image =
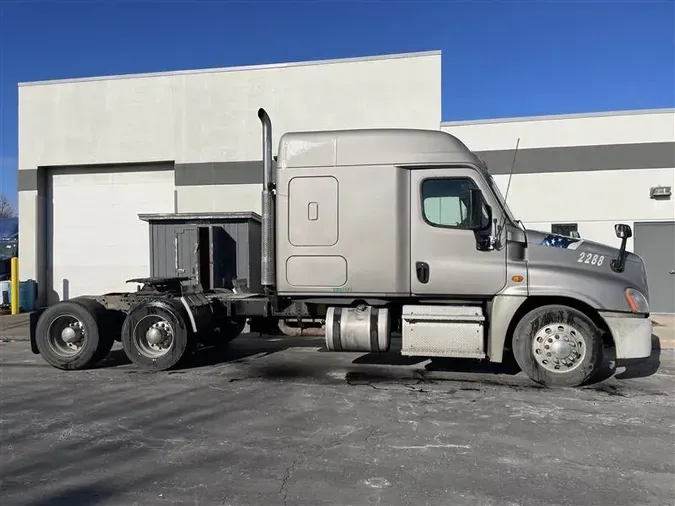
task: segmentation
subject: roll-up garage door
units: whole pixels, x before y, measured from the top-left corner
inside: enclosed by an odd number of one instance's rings
[[[124,282],[129,278],[150,276],[148,224],[137,217],[139,213],[170,213],[174,211],[174,177],[173,166],[162,166],[87,170],[79,169],[54,169],[49,171],[47,194],[47,272],[49,304],[77,296],[134,290],[135,286]]]

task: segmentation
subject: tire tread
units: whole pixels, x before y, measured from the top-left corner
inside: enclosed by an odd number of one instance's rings
[[[183,307],[172,300],[153,299],[136,304],[129,312],[122,327],[121,338],[123,347],[126,355],[135,365],[146,370],[161,371],[172,369],[182,364],[190,355],[195,345],[195,341],[191,328],[188,323],[189,319]],[[169,353],[156,359],[147,357],[138,351],[133,339],[131,327],[138,315],[146,314],[150,310],[160,314],[164,318],[168,317],[173,328],[174,336],[174,346]]]
[[[104,335],[102,337],[99,326],[102,321],[103,308],[97,302],[84,299],[72,299],[74,300],[63,301],[48,308],[41,314],[36,327],[36,346],[45,361],[54,367],[64,370],[81,370],[89,368],[94,365],[107,355],[112,347],[112,340]],[[84,348],[80,353],[72,357],[62,357],[53,352],[48,342],[48,332],[49,325],[57,316],[71,313],[82,322],[85,327],[86,336]]]
[[[554,387],[575,387],[584,385],[595,376],[602,364],[603,356],[602,332],[587,315],[577,309],[568,306],[557,304],[552,304],[534,308],[523,316],[514,329],[512,344],[513,354],[518,365],[532,381],[545,386]],[[581,330],[587,348],[583,363],[573,371],[562,373],[549,372],[538,364],[531,351],[531,342],[538,330],[543,326],[553,322],[559,321],[562,316],[563,322]]]

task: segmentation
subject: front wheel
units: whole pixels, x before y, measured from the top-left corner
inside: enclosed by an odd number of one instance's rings
[[[515,328],[512,344],[514,356],[519,366],[534,382],[547,386],[556,386],[573,387],[585,384],[598,370],[602,363],[602,332],[587,315],[576,309],[561,305],[547,305],[535,309],[524,315]]]

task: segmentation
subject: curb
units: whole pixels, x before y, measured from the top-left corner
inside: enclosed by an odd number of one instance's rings
[[[671,350],[675,350],[675,340],[669,340],[659,340],[659,349],[662,350],[666,350],[670,351]]]
[[[663,350],[675,350],[675,332],[673,329],[663,325],[658,325],[654,324],[652,335],[653,349],[658,342],[659,349]]]

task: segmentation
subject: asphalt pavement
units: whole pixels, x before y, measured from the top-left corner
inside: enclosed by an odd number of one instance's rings
[[[68,373],[51,368],[29,350],[27,342],[0,342],[0,502],[3,506],[266,505],[451,505],[671,505],[675,503],[675,351],[655,349],[651,360],[639,367],[619,368],[612,377],[581,389],[542,389],[508,366],[494,366],[456,360],[416,361],[393,355],[370,355],[323,352],[321,339],[279,339],[242,336],[226,351],[204,350],[187,369],[149,374],[133,367],[118,348],[95,370]]]

